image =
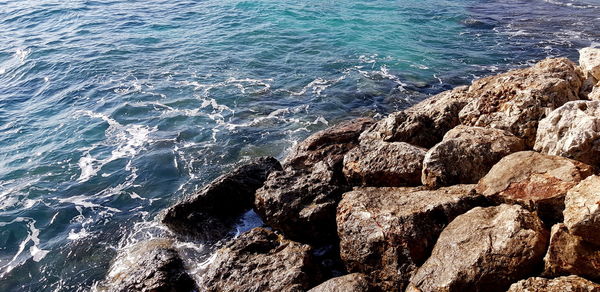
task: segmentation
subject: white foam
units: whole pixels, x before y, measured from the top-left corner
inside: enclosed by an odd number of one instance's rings
[[[10,224],[22,222],[26,222],[26,225],[28,230],[28,234],[26,238],[20,242],[19,247],[17,252],[9,262],[5,265],[0,268],[0,277],[4,276],[7,273],[17,266],[23,263],[28,259],[31,258],[33,261],[38,262],[44,258],[48,253],[49,251],[40,248],[39,230],[35,226],[36,221],[34,219],[27,217],[18,217],[13,220],[9,222],[0,222],[0,228]],[[23,252],[24,252],[28,244],[32,244],[29,248],[29,256],[23,256]]]

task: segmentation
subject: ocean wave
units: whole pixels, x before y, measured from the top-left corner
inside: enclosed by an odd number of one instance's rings
[[[29,259],[31,259],[36,262],[41,261],[50,251],[40,248],[40,241],[39,236],[40,230],[35,227],[36,222],[34,219],[27,217],[18,217],[9,222],[0,222],[0,228],[10,224],[19,223],[25,223],[27,230],[27,237],[20,242],[19,245],[18,250],[8,263],[0,267],[0,279],[14,268],[20,265]],[[29,244],[29,255],[25,255],[24,251]]]

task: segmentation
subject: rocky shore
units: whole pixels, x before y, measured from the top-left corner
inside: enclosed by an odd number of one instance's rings
[[[105,291],[307,291],[315,292],[355,291],[600,291],[600,154],[600,49],[587,48],[580,51],[579,65],[565,58],[543,60],[533,66],[475,80],[472,84],[441,93],[400,112],[393,113],[379,121],[363,118],[344,122],[314,134],[296,146],[282,163],[271,157],[255,159],[220,177],[186,199],[164,211],[160,221],[181,238],[213,242],[223,238],[246,210],[254,209],[266,224],[230,240],[217,251],[207,268],[195,275],[186,267],[171,240],[154,240],[139,243],[119,256],[98,290]]]

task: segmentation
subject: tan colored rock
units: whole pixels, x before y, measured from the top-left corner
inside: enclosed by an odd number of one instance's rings
[[[557,59],[546,59],[529,68],[514,70],[501,74],[480,79],[473,82],[468,91],[468,96],[472,97],[459,114],[461,123],[465,125],[497,128],[509,131],[519,137],[524,139],[527,145],[532,147],[535,141],[537,125],[539,120],[543,118],[553,110],[567,102],[580,99],[578,94],[582,85],[582,79],[576,65],[565,57]]]
[[[593,87],[591,91],[588,95],[588,99],[594,101],[600,101],[600,84],[595,84],[597,85]]]
[[[579,50],[580,57],[579,58],[579,63],[580,67],[586,76],[590,75],[600,81],[600,48],[591,48],[590,47]]]
[[[600,285],[580,277],[572,275],[570,276],[565,276],[552,279],[537,277],[532,277],[518,282],[510,286],[509,290],[506,292],[596,292],[600,291]]]
[[[436,190],[425,190],[421,188],[359,188],[345,194],[338,207],[337,220],[341,257],[349,272],[360,272],[369,275],[374,284],[384,291],[403,291],[413,271],[425,260],[437,237],[447,223],[455,217],[482,203],[481,198],[472,191],[474,185],[458,185]]]
[[[590,176],[568,191],[565,199],[564,222],[570,233],[581,237],[586,241],[600,245],[600,176]]]
[[[373,291],[366,275],[358,273],[354,273],[347,275],[333,278],[315,287],[307,292],[368,292]]]
[[[476,190],[496,203],[517,203],[531,210],[535,210],[546,223],[551,224],[562,221],[565,196],[568,190],[593,173],[593,168],[586,164],[573,160],[557,156],[552,156],[530,151],[524,151],[511,154],[502,159],[479,181]]]
[[[594,280],[600,280],[600,247],[596,245],[583,241],[580,237],[570,234],[564,224],[560,223],[553,226],[551,230],[551,235],[550,244],[546,255],[544,259],[545,267],[543,275],[549,277],[553,277],[565,275],[579,275]]]
[[[552,112],[545,118],[541,120],[539,125],[534,149],[539,152],[547,154],[561,156],[577,160],[595,166],[600,166],[600,101],[573,101],[565,104]]]
[[[408,291],[504,291],[515,281],[531,274],[541,265],[548,238],[541,221],[536,215],[517,205],[502,205],[488,208],[477,207],[466,213],[455,218],[443,231],[434,247],[430,257],[417,271],[411,279]]]
[[[423,162],[422,184],[432,187],[437,187],[465,183],[476,183],[503,157],[511,153],[525,150],[525,145],[522,139],[518,138],[511,133],[503,130],[477,127],[470,127],[460,125],[446,133],[443,140],[428,151]]]
[[[379,140],[375,140],[362,144],[348,152],[344,158],[344,163],[343,172],[346,178],[351,185],[370,186],[412,186],[419,185],[423,160],[427,149],[425,149],[402,142],[386,142]]]

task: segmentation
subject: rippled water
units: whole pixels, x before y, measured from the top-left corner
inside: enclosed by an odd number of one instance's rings
[[[237,161],[266,154],[281,158],[295,142],[338,121],[364,115],[375,116],[406,107],[434,93],[469,82],[476,77],[527,64],[550,55],[577,58],[577,48],[600,44],[600,2],[589,0],[538,0],[270,1],[209,0],[205,1],[0,1],[0,291],[84,291],[103,277],[118,248],[142,238],[168,232],[152,223],[157,212],[233,166]],[[201,250],[198,244],[183,243]],[[249,214],[248,221],[257,220]]]

